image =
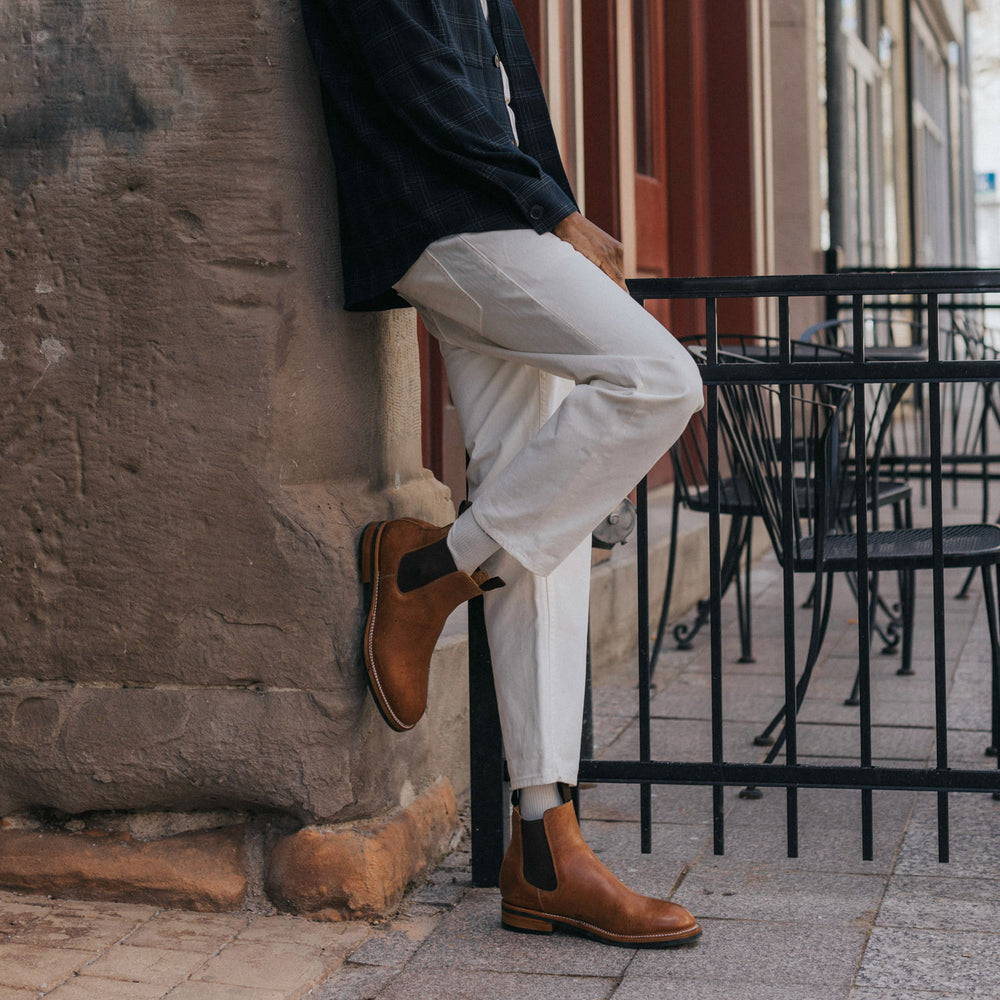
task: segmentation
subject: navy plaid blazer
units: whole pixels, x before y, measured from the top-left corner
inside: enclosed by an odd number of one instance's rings
[[[490,17],[487,25],[479,0],[301,0],[306,32],[317,66],[337,181],[346,308],[356,310],[392,308],[407,304],[391,289],[426,247],[435,240],[456,233],[525,228],[545,233],[577,208],[561,161],[537,72],[512,0],[489,0]],[[519,142],[516,146],[503,97],[499,61],[510,77]]]

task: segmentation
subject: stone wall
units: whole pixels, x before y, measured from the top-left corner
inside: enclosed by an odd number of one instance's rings
[[[458,788],[465,783],[460,748],[436,749],[435,731],[461,717],[464,677],[441,681],[435,715],[404,736],[388,732],[365,694],[357,652],[360,606],[354,566],[356,537],[366,520],[401,511],[445,523],[451,503],[420,466],[417,351],[410,312],[352,317],[341,311],[333,176],[296,0],[7,0],[0,9],[0,448],[0,815],[38,811],[259,809],[282,812],[308,823],[346,821],[383,812],[448,771]]]

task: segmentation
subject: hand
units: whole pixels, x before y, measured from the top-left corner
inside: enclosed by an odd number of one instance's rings
[[[556,225],[552,230],[555,235],[567,242],[610,277],[623,289],[627,291],[623,270],[624,256],[624,249],[621,243],[584,217],[580,212],[574,212]]]

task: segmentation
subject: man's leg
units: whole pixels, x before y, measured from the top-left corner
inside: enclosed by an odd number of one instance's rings
[[[513,785],[544,794],[552,782],[575,780],[582,709],[590,532],[679,434],[700,401],[700,384],[692,362],[667,333],[592,265],[559,241],[529,233],[459,237],[435,244],[397,287],[419,310],[442,346],[469,453],[474,504],[462,517],[476,516],[471,530],[461,533],[485,559],[481,572],[507,577],[509,588],[487,595],[486,609],[505,739]],[[512,840],[500,875],[504,925],[515,929],[548,933],[558,925],[626,946],[665,946],[686,942],[701,934],[699,925],[684,907],[636,894],[617,881],[582,841],[571,803],[547,805],[543,795],[531,795],[532,803],[542,802],[540,819],[532,821],[514,809]],[[408,555],[411,563],[436,567],[450,536]]]
[[[573,383],[560,405],[528,436],[509,434],[492,419],[497,393],[480,388],[466,390],[462,416],[473,463],[470,474],[477,484],[475,504],[448,530],[405,519],[369,525],[362,542],[362,578],[370,587],[364,649],[371,689],[386,719],[396,729],[410,728],[422,714],[431,652],[450,609],[496,583],[483,568],[499,550],[536,575],[546,577],[562,564],[680,434],[702,400],[700,378],[693,360],[668,332],[598,268],[555,235],[519,230],[449,237],[431,245],[395,287],[425,315],[450,360],[453,385],[488,386],[494,370],[532,368]],[[491,428],[488,444],[475,440],[481,428]]]
[[[481,530],[522,565],[545,576],[570,554],[674,442],[702,401],[700,377],[692,359],[661,325],[596,267],[555,235],[516,231],[453,236],[433,244],[395,287],[418,308],[435,313],[438,338],[456,348],[537,368],[573,382],[575,386],[552,418],[504,463],[500,472],[482,485],[471,515]]]
[[[514,790],[552,785],[550,806],[557,803],[554,783],[576,784],[584,697],[591,553],[589,537],[546,577],[532,573],[501,549],[481,566],[489,576],[502,578],[506,586],[489,594],[484,607],[509,773]],[[534,368],[441,343],[452,395],[468,454],[469,495],[474,507],[478,495],[555,413],[572,388],[572,383]],[[440,321],[434,313],[423,312],[424,323],[436,335]]]

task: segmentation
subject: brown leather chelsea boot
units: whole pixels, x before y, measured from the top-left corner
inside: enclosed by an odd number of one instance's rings
[[[451,526],[437,527],[413,518],[369,523],[363,532],[360,549],[360,567],[368,611],[363,641],[364,658],[370,689],[386,722],[396,731],[408,731],[421,719],[426,706],[429,670],[432,653],[449,614],[460,604],[503,584],[480,570],[471,576],[457,569],[418,583],[410,589],[400,590],[399,563],[406,557],[445,539]]]
[[[630,947],[661,948],[689,943],[703,931],[690,912],[674,903],[640,895],[627,888],[604,866],[581,837],[572,801],[546,811],[541,821],[523,821],[517,808],[513,812],[511,841],[501,868],[502,925],[514,930],[550,934],[557,926],[611,944]]]

